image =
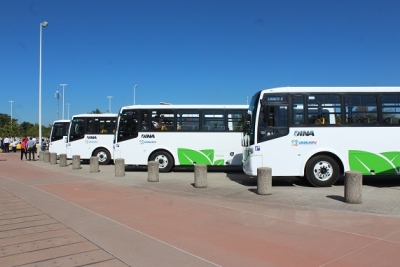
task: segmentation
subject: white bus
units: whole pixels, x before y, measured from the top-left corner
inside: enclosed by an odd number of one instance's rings
[[[70,122],[70,120],[57,120],[53,122],[50,136],[49,145],[49,152],[52,153],[57,153],[57,157],[61,154],[66,154],[67,150],[66,149],[66,145],[69,128]]]
[[[135,105],[120,108],[114,151],[114,158],[123,158],[126,165],[147,165],[149,161],[158,161],[160,172],[168,172],[175,166],[192,166],[196,164],[203,164],[215,166],[223,166],[230,165],[241,167],[242,161],[242,149],[240,145],[243,115],[247,112],[248,105]]]
[[[67,140],[67,158],[71,158],[75,155],[79,155],[82,160],[88,160],[93,156],[97,156],[99,159],[99,164],[106,165],[110,163],[112,159],[113,145],[117,118],[117,114],[106,113],[104,114],[84,114],[74,115],[71,120]]]
[[[400,87],[287,87],[267,89],[257,92],[252,98],[244,125],[243,138],[243,169],[246,174],[253,176],[257,175],[257,167],[271,167],[273,176],[292,176],[305,177],[313,186],[329,186],[335,183],[339,177],[347,171],[358,171],[365,175],[400,175],[400,169],[400,91]]]

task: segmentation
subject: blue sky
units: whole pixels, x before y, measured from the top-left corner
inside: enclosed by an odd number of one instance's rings
[[[54,95],[57,90],[63,92],[60,84],[65,83],[64,104],[69,103],[69,115],[89,112],[97,108],[104,112],[108,111],[111,96],[111,111],[116,114],[120,107],[133,104],[133,88],[136,83],[135,104],[157,104],[162,101],[177,104],[244,104],[256,91],[266,88],[286,86],[400,86],[400,0],[312,0],[134,0],[85,1],[81,0],[1,0],[0,5],[0,34],[1,38],[0,57],[0,113],[11,114],[11,106],[8,101],[13,100],[13,116],[20,123],[24,121],[38,124],[39,45],[40,23],[47,20],[50,24],[42,30],[42,125],[48,125],[57,118],[57,101]],[[59,118],[62,119],[62,95],[59,101]],[[63,116],[67,117],[66,105]]]

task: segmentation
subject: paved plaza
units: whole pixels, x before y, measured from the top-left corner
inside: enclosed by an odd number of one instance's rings
[[[147,182],[147,169],[126,167],[126,177],[115,177],[115,165],[101,166],[98,173],[91,173],[89,164],[81,164],[80,170],[73,170],[69,160],[67,168],[41,161],[20,161],[18,153],[0,154],[0,266],[164,266],[353,266],[398,266],[400,260],[400,179],[393,177],[363,179],[362,204],[349,204],[344,202],[344,188],[342,179],[334,186],[326,188],[315,188],[294,177],[273,178],[272,195],[262,196],[256,194],[257,180],[238,171],[208,170],[207,188],[194,188],[193,169],[177,169],[170,173],[160,173],[160,182]]]

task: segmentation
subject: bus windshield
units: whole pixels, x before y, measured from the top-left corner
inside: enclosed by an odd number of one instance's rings
[[[248,110],[246,113],[244,122],[243,131],[242,146],[247,146],[251,144],[254,144],[254,127],[256,119],[256,113],[258,108],[260,92],[257,92],[251,99]]]

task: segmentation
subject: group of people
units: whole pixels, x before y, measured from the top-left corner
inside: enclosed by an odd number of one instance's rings
[[[35,160],[35,155],[37,152],[37,141],[35,137],[29,137],[29,138],[25,135],[24,137],[17,141],[16,137],[14,139],[6,137],[1,138],[1,149],[3,153],[9,153],[10,149],[10,145],[12,145],[12,151],[15,152],[17,151],[17,145],[20,144],[21,158],[22,161],[25,156],[26,161],[27,160]],[[41,144],[40,145],[40,149],[43,151],[47,149],[47,143],[43,137]]]
[[[19,143],[16,138],[12,139],[14,138],[3,137],[2,139],[1,137],[1,149],[2,153],[9,153],[10,149],[10,145],[13,152],[16,152],[17,148],[17,146]]]
[[[35,153],[37,153],[36,142],[36,138],[35,138],[24,136],[21,141],[21,160],[23,160],[24,155],[25,157],[25,159],[30,161],[33,159],[34,162],[35,160]],[[29,154],[29,158],[28,160],[28,156]]]
[[[1,149],[3,153],[8,153],[9,151],[10,139],[7,137],[4,138],[4,136],[1,140]]]

